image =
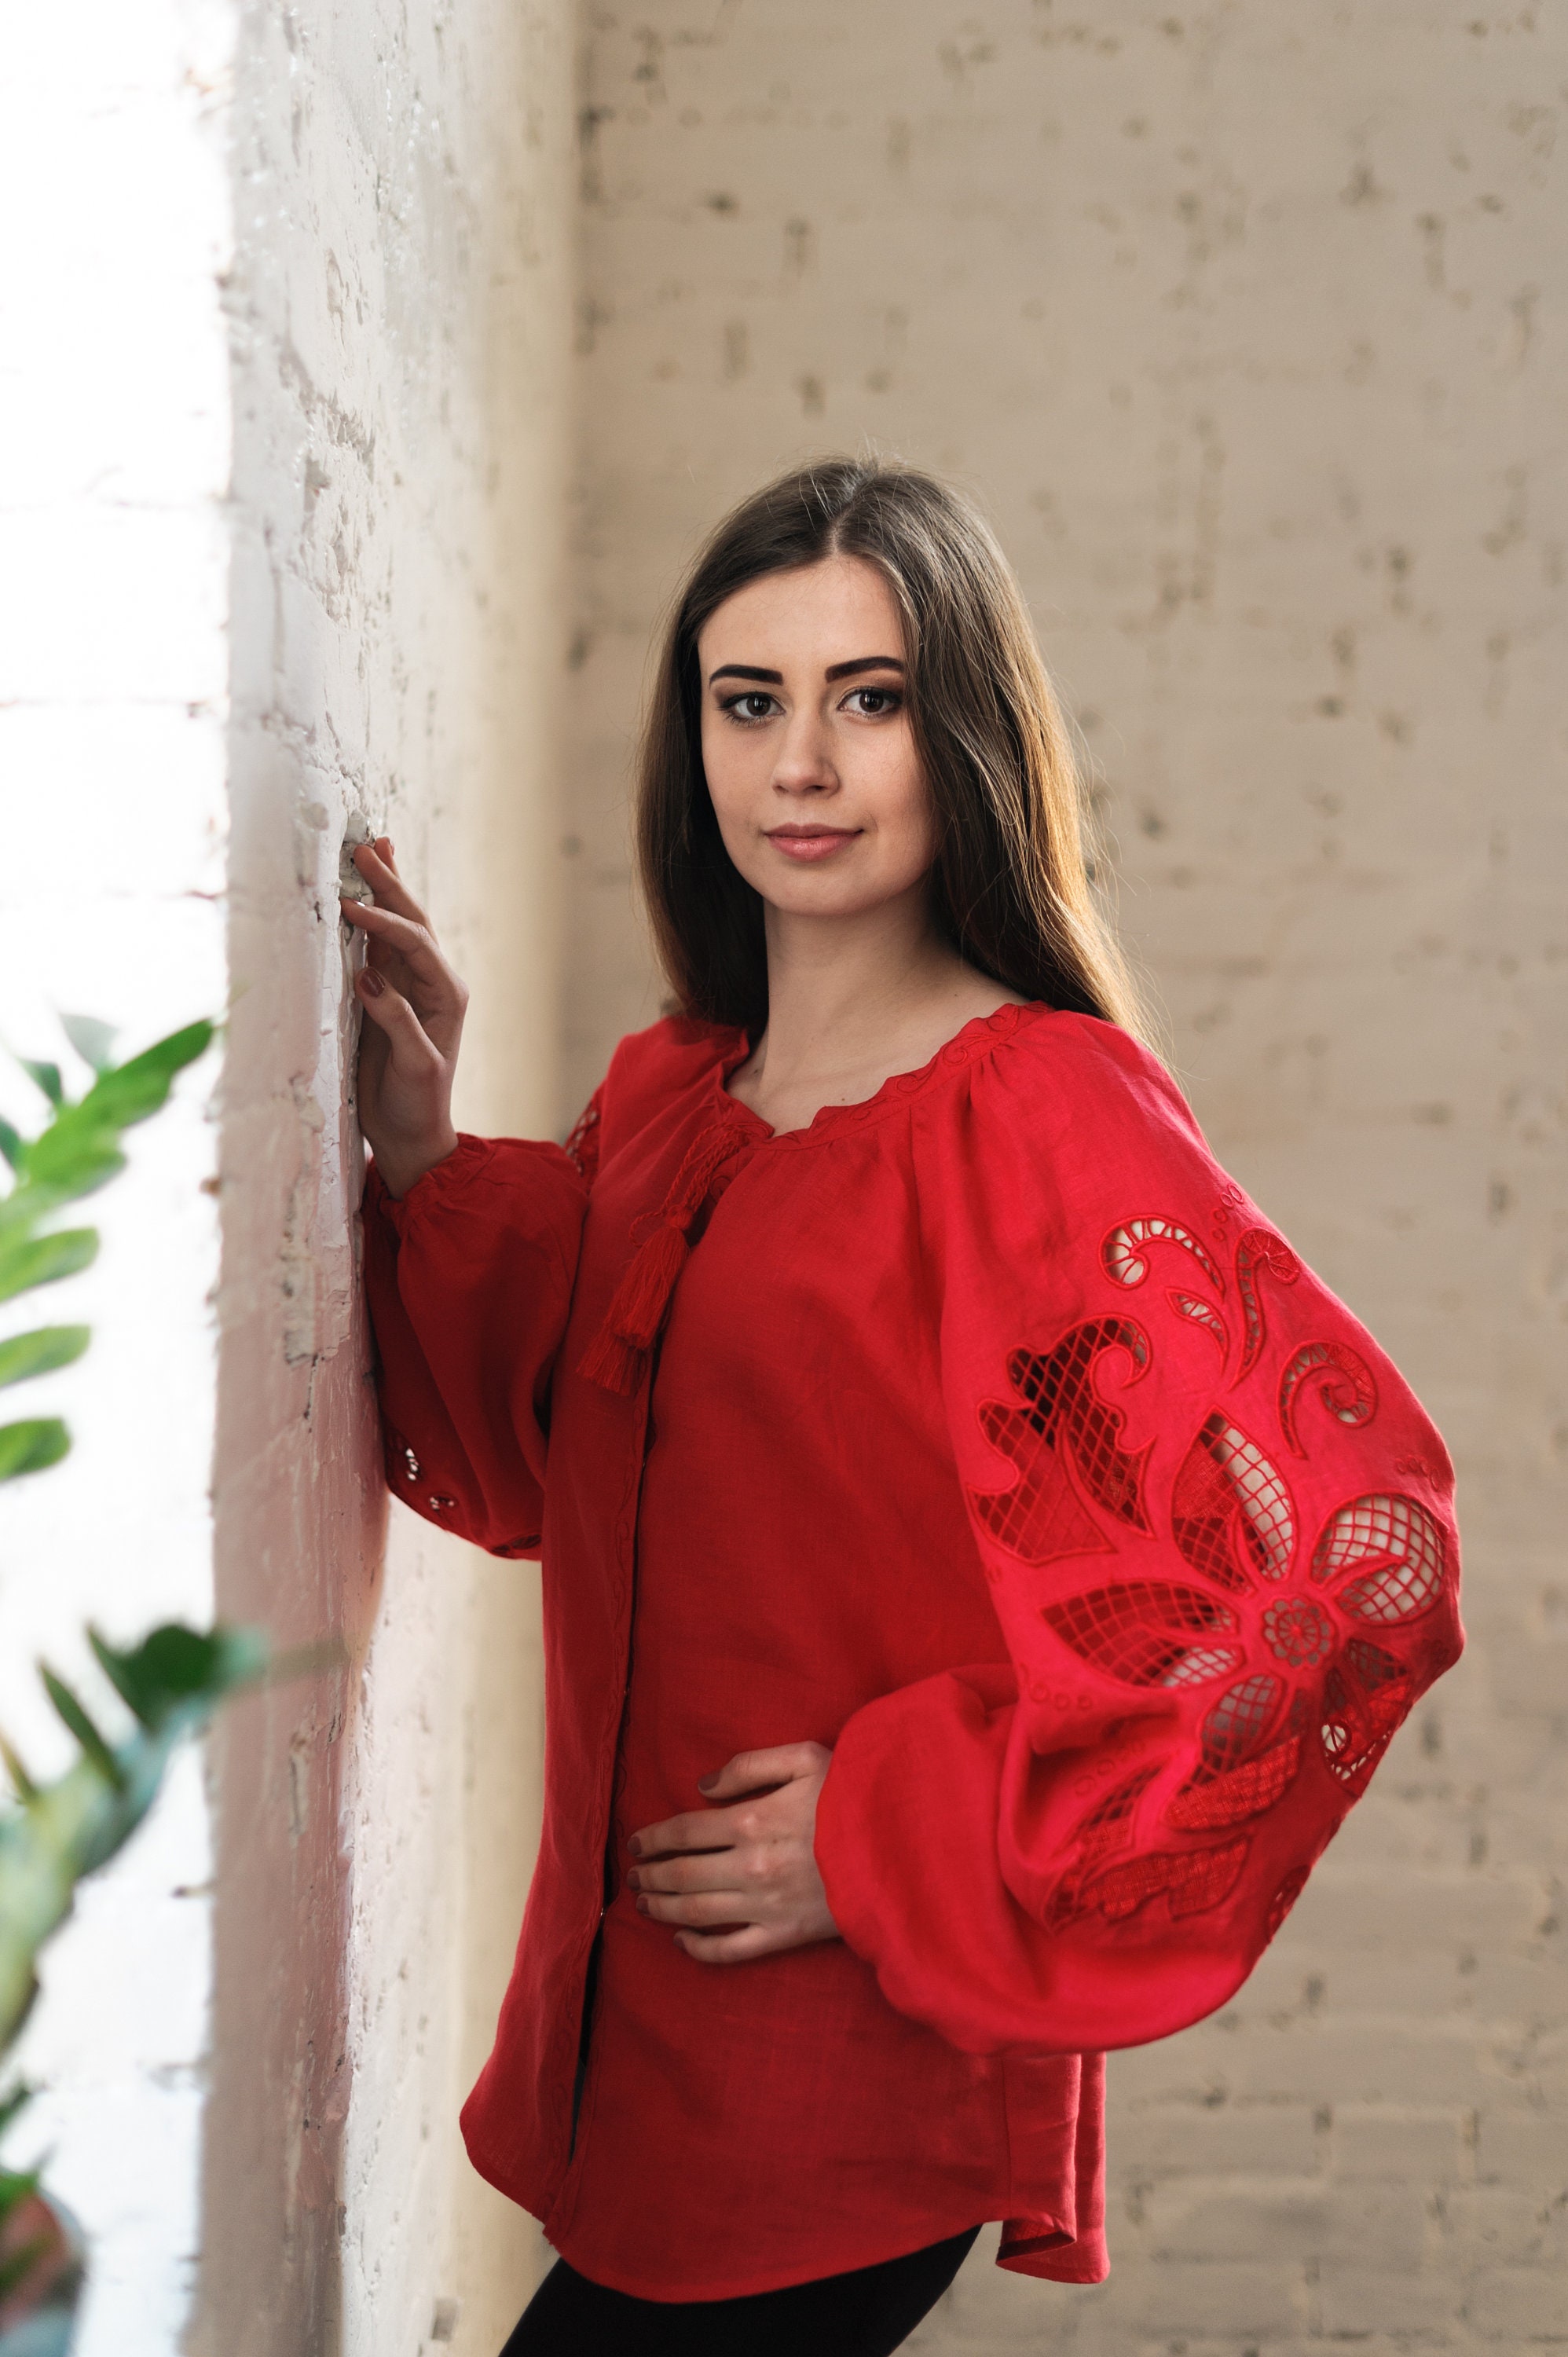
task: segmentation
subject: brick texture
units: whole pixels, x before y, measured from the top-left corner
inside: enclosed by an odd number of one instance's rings
[[[1255,1980],[1219,2018],[1112,2066],[1112,2281],[1084,2293],[1002,2276],[983,2245],[914,2348],[1285,2357],[1326,2345],[1522,2352],[1563,2336],[1563,1882],[1568,1644],[1563,1528],[1562,997],[1567,963],[1555,650],[1563,612],[1561,15],[1517,5],[1214,5],[744,6],[655,0],[585,15],[571,827],[562,847],[570,932],[567,1116],[658,996],[632,905],[624,823],[628,750],[650,628],[695,535],[727,502],[787,459],[870,440],[968,479],[996,517],[1082,731],[1118,856],[1124,925],[1167,1006],[1176,1061],[1216,1146],[1407,1368],[1452,1439],[1463,1479],[1471,1652],[1411,1725]]]

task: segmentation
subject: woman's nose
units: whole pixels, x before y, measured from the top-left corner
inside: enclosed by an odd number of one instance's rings
[[[836,791],[840,782],[832,759],[829,733],[820,716],[812,711],[801,711],[793,716],[780,745],[771,782],[776,790],[791,793]]]

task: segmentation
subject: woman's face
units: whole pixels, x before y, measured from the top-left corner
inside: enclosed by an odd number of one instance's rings
[[[865,559],[843,555],[751,581],[715,609],[698,638],[703,697],[702,749],[707,783],[725,844],[736,866],[771,906],[791,914],[834,917],[858,914],[914,888],[930,869],[935,852],[935,823],[909,723],[905,689],[906,648],[897,603],[881,572]]]

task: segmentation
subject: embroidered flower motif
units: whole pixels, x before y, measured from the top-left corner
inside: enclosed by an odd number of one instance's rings
[[[1333,1625],[1321,1607],[1309,1598],[1290,1598],[1269,1605],[1262,1615],[1262,1630],[1265,1641],[1277,1658],[1293,1667],[1313,1667],[1326,1658],[1334,1641]]]
[[[1349,1800],[1359,1795],[1409,1706],[1415,1686],[1399,1641],[1441,1599],[1449,1575],[1441,1527],[1419,1500],[1398,1492],[1363,1494],[1335,1509],[1308,1549],[1290,1488],[1266,1448],[1218,1407],[1202,1421],[1177,1469],[1170,1501],[1170,1534],[1193,1578],[1112,1577],[1040,1608],[1051,1631],[1090,1670],[1129,1689],[1213,1692],[1197,1725],[1197,1760],[1174,1794],[1162,1767],[1143,1763],[1097,1801],[1075,1830],[1070,1862],[1053,1897],[1050,1920],[1059,1926],[1092,1910],[1120,1921],[1159,1896],[1176,1916],[1220,1903],[1240,1878],[1255,1820],[1284,1797],[1312,1749]],[[1007,1362],[1015,1402],[985,1402],[979,1414],[986,1438],[1018,1469],[1010,1489],[969,1494],[978,1518],[1002,1545],[1031,1564],[1116,1549],[1099,1515],[1152,1535],[1145,1472],[1150,1450],[1124,1448],[1125,1413],[1101,1392],[1143,1380],[1153,1356],[1144,1329],[1114,1317],[1079,1323],[1047,1354],[1015,1351]],[[1298,1406],[1309,1388],[1340,1425],[1364,1426],[1377,1412],[1371,1371],[1347,1343],[1305,1344],[1288,1361],[1276,1394],[1281,1433],[1292,1453],[1305,1458]],[[1242,1372],[1255,1362],[1267,1335],[1258,1278],[1294,1285],[1301,1264],[1269,1231],[1247,1229],[1236,1243],[1235,1284],[1243,1316]],[[1108,1276],[1129,1289],[1145,1281],[1153,1244],[1189,1252],[1223,1296],[1219,1272],[1179,1222],[1132,1220],[1110,1232],[1101,1255]],[[1149,1815],[1176,1832],[1228,1837],[1185,1848],[1149,1848]],[[1171,1289],[1166,1297],[1177,1316],[1225,1329],[1210,1302]],[[1288,1878],[1274,1901],[1280,1921],[1301,1887]]]

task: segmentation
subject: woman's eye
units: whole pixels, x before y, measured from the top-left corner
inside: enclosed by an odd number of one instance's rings
[[[854,691],[847,701],[850,707],[860,717],[881,717],[898,708],[901,699],[897,691],[886,688],[865,687]]]
[[[766,719],[773,708],[774,699],[763,691],[751,691],[726,700],[723,708],[731,717],[743,722],[752,722]]]

